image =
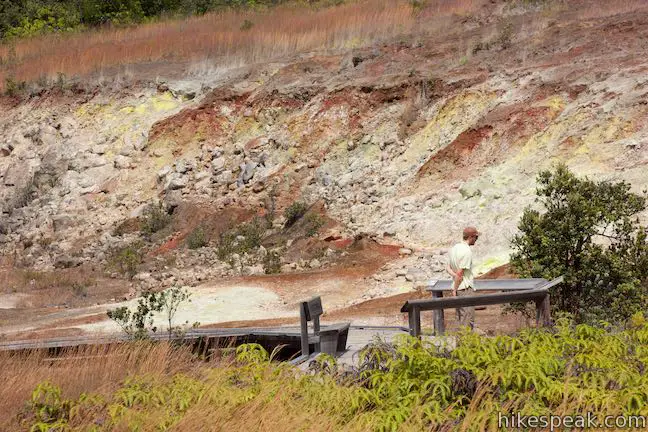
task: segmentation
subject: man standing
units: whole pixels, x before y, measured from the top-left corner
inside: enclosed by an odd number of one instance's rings
[[[472,257],[472,252],[470,246],[474,245],[480,235],[475,227],[466,227],[463,231],[463,241],[453,246],[448,255],[448,263],[446,269],[453,279],[452,292],[452,296],[465,296],[474,294],[474,281]],[[456,308],[458,322],[462,326],[469,326],[471,330],[474,328],[474,307]]]

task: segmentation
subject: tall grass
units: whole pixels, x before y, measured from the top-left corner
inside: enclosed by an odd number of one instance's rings
[[[209,14],[204,16],[146,24],[134,28],[97,30],[73,35],[50,35],[17,42],[11,45],[0,46],[0,57],[3,65],[0,71],[0,85],[4,85],[6,79],[10,77],[16,81],[31,81],[44,77],[53,77],[60,73],[71,76],[106,70],[116,66],[142,62],[201,61],[206,59],[216,67],[262,61],[306,51],[326,49],[341,49],[365,45],[411,32],[417,19],[410,2],[403,0],[361,0],[331,8],[317,9],[302,5],[287,5],[264,11],[228,11]],[[435,0],[426,3],[422,16],[428,25],[434,25],[436,21],[432,20],[456,13],[466,13],[481,4],[484,0]],[[252,23],[251,27],[242,25],[247,22]]]
[[[424,430],[497,431],[499,414],[509,418],[514,413],[537,416],[596,414],[601,421],[605,415],[648,416],[648,381],[645,371],[648,360],[648,323],[642,314],[636,314],[623,330],[574,324],[566,318],[559,318],[553,329],[526,329],[516,336],[482,337],[470,332],[459,333],[454,344],[441,347],[407,336],[394,345],[377,341],[360,354],[360,364],[350,370],[339,370],[329,355],[316,360],[312,374],[304,374],[287,364],[271,363],[269,354],[256,344],[238,346],[236,361],[219,362],[208,368],[198,362],[192,363],[187,351],[174,351],[168,346],[141,345],[115,350],[125,360],[104,359],[104,363],[45,366],[32,361],[21,364],[9,358],[0,373],[6,384],[0,395],[0,422],[4,421],[9,430],[16,430],[22,416],[24,428],[33,425],[45,430],[57,421],[67,427],[55,430],[223,431],[228,430],[265,431],[288,430],[329,431],[417,431]],[[38,392],[30,395],[29,388],[40,380],[48,380],[48,384],[37,386]],[[43,420],[43,407],[57,415]],[[20,397],[27,401],[26,408],[18,411]],[[78,397],[82,391],[92,395]]]
[[[115,391],[123,380],[130,376],[148,376],[160,378],[164,376],[179,374],[194,374],[207,364],[194,362],[188,349],[175,347],[165,343],[155,345],[143,342],[124,345],[102,346],[94,346],[70,349],[60,357],[50,359],[47,354],[40,352],[19,355],[9,352],[0,352],[0,380],[3,384],[0,389],[0,430],[17,430],[14,416],[21,411],[35,388],[39,383],[46,381],[64,388],[64,397],[76,399],[83,393],[105,393]],[[66,356],[72,359],[60,360]]]

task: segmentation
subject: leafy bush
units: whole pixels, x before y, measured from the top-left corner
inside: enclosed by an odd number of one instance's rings
[[[318,214],[314,213],[311,213],[306,216],[306,224],[307,228],[306,235],[307,237],[311,237],[316,235],[321,227],[324,225],[324,221],[322,217]]]
[[[232,229],[220,234],[217,255],[221,261],[226,261],[233,253],[241,254],[249,252],[259,247],[265,234],[266,229],[256,216],[250,222],[240,225],[236,229]]]
[[[247,19],[246,18],[240,28],[242,31],[246,31],[251,29],[254,25],[255,24],[251,21]]]
[[[3,39],[8,39],[34,36],[52,32],[67,32],[105,25],[121,26],[135,24],[170,15],[186,16],[205,13],[216,10],[230,8],[254,8],[260,6],[268,7],[283,3],[287,0],[110,0],[34,0],[24,1],[0,0],[0,34]],[[247,20],[243,23],[242,30],[250,29],[252,23]]]
[[[276,251],[271,251],[264,257],[263,264],[265,274],[277,274],[281,273],[281,261],[280,254]]]
[[[207,245],[208,243],[206,235],[202,227],[197,227],[188,235],[187,240],[187,245],[189,249],[196,249],[201,248]]]
[[[134,243],[119,249],[118,249],[112,253],[112,256],[109,261],[109,266],[116,269],[124,275],[132,279],[137,273],[140,264],[141,264],[143,257],[140,243]]]
[[[306,203],[300,201],[296,201],[286,208],[284,212],[285,222],[285,228],[288,228],[292,226],[300,219],[304,216],[308,208]]]
[[[191,293],[187,290],[179,287],[174,287],[162,292],[148,292],[138,299],[136,310],[132,310],[125,306],[107,311],[107,316],[118,324],[127,335],[134,339],[144,339],[148,337],[151,332],[155,333],[157,328],[154,324],[154,315],[161,312],[166,318],[168,325],[167,330],[169,334],[169,339],[175,333],[183,329],[173,326],[173,320],[180,305],[186,302],[190,302]]]
[[[521,233],[513,237],[511,263],[516,273],[523,277],[542,277],[550,279],[561,275],[565,275],[565,282],[551,291],[552,303],[560,310],[572,313],[581,321],[594,321],[600,319],[615,321],[625,320],[635,312],[646,309],[648,305],[647,279],[648,275],[648,249],[646,229],[639,224],[637,214],[646,208],[645,197],[630,193],[630,185],[624,182],[617,183],[578,178],[564,165],[560,165],[553,171],[543,171],[538,175],[537,201],[544,209],[543,213],[529,208],[525,209],[518,227]]]
[[[167,226],[171,222],[171,217],[164,208],[162,203],[155,204],[151,203],[145,208],[142,215],[141,228],[140,228],[142,232],[149,235],[158,232]]]
[[[591,413],[601,419],[606,415],[648,415],[648,376],[645,365],[648,360],[648,327],[644,315],[636,314],[623,332],[575,323],[561,317],[553,329],[527,329],[514,336],[483,337],[471,332],[459,333],[454,348],[449,345],[435,346],[432,342],[404,336],[392,344],[376,340],[361,352],[358,367],[342,371],[331,357],[323,356],[313,363],[310,374],[299,373],[289,365],[272,363],[273,356],[257,344],[240,345],[236,350],[236,362],[222,364],[192,378],[182,374],[166,377],[157,375],[133,376],[102,398],[83,396],[77,400],[65,401],[60,398],[61,391],[53,388],[47,392],[54,397],[43,405],[51,407],[50,424],[59,419],[66,425],[76,422],[74,430],[133,430],[138,423],[154,430],[194,430],[180,426],[198,424],[194,416],[198,411],[203,419],[215,416],[235,430],[244,430],[251,425],[249,417],[241,413],[254,413],[256,424],[280,424],[282,430],[309,430],[316,424],[327,430],[354,431],[436,430],[497,431],[499,418],[510,418],[513,413],[541,416]],[[83,402],[87,407],[83,418],[73,416]]]
[[[5,93],[7,96],[14,97],[21,95],[26,89],[26,82],[22,81],[18,82],[13,77],[9,77],[5,79]]]

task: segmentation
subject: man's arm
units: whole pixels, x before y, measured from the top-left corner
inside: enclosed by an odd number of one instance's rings
[[[459,269],[455,274],[454,279],[453,277],[454,282],[452,288],[452,294],[453,296],[457,296],[457,290],[458,288],[461,284],[463,280],[464,273],[464,269]]]
[[[446,270],[450,275],[453,280],[456,277],[456,273],[454,272],[449,264],[446,265]]]

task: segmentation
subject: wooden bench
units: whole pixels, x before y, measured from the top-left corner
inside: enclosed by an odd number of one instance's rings
[[[320,316],[324,313],[320,296],[311,299],[300,304],[301,352],[302,350],[302,357],[307,357],[311,355],[310,345],[314,345],[315,348],[313,353],[323,352],[334,356],[339,352],[346,351],[346,344],[350,327],[350,323],[342,323],[320,327]],[[309,336],[308,322],[313,321],[313,334]]]
[[[513,286],[501,288],[505,292],[499,293],[447,298],[442,298],[442,291],[447,289],[444,287],[432,293],[436,298],[408,301],[403,306],[400,312],[408,312],[410,334],[417,337],[421,334],[421,325],[420,312],[430,310],[435,311],[434,322],[436,335],[442,335],[445,331],[443,310],[450,308],[469,307],[532,301],[536,302],[536,317],[537,325],[550,325],[551,320],[550,311],[549,288],[563,282],[562,276],[549,282],[534,279],[532,283],[533,288],[517,288]],[[496,280],[490,283],[489,289],[497,289]]]

